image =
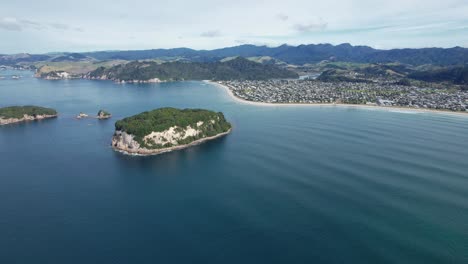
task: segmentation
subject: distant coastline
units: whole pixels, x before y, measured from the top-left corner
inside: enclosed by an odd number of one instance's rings
[[[454,115],[459,116],[468,117],[468,112],[457,112],[445,110],[427,109],[413,108],[407,107],[385,106],[366,105],[360,104],[353,104],[331,103],[273,103],[261,102],[249,101],[236,96],[227,86],[214,81],[206,80],[203,82],[211,84],[224,89],[231,98],[240,103],[248,104],[257,106],[278,107],[289,107],[293,106],[308,107],[341,107],[356,108],[373,109],[388,110],[409,111],[421,113],[432,113]]]

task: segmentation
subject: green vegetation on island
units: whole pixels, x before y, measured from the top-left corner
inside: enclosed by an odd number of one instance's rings
[[[110,113],[106,111],[101,109],[101,110],[98,111],[97,116],[100,119],[106,119],[111,117],[112,116],[111,113]]]
[[[184,145],[203,138],[212,137],[227,132],[231,129],[231,125],[224,117],[223,113],[200,109],[189,109],[162,108],[142,113],[137,115],[125,118],[116,122],[115,127],[116,131],[124,132],[134,136],[133,140],[139,143],[141,147],[148,149],[157,149],[170,147],[176,145]],[[169,142],[169,141],[159,144],[152,142],[149,144],[145,137],[155,132],[166,133],[161,137],[163,141],[174,137],[176,141]]]
[[[159,63],[151,61],[137,61],[119,65],[110,68],[100,67],[88,74],[88,78],[95,79],[106,79],[129,82],[136,81],[148,81],[154,79],[158,79],[162,81],[193,80],[262,80],[273,79],[296,78],[298,77],[297,73],[271,65],[260,64],[241,57],[222,62],[183,62],[177,61],[173,62]]]
[[[0,108],[0,118],[6,119],[11,118],[13,118],[20,119],[24,117],[24,115],[35,117],[40,116],[53,116],[57,115],[57,111],[53,109],[49,108],[42,107],[36,106],[12,106],[8,107]]]

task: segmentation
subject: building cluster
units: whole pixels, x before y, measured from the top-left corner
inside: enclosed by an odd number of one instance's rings
[[[315,80],[270,80],[266,81],[222,81],[221,84],[226,86],[232,91],[235,96],[249,101],[273,103],[328,103],[361,104],[421,108],[460,111],[468,111],[468,91],[454,90],[448,90],[398,85],[386,82],[359,83],[345,82],[323,82]]]

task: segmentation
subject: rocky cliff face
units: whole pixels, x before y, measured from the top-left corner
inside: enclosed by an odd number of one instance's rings
[[[5,125],[9,124],[22,122],[27,121],[41,120],[44,119],[57,117],[57,115],[38,115],[34,116],[28,115],[24,115],[23,118],[1,118],[0,116],[0,125]]]
[[[107,119],[112,117],[113,116],[109,113],[102,110],[100,110],[97,115],[97,118],[100,119]]]
[[[180,141],[190,137],[198,136],[203,131],[195,129],[188,125],[184,130],[176,126],[173,126],[166,130],[161,132],[153,132],[150,134],[145,136],[143,140],[144,140],[145,144],[151,147],[155,146],[158,147],[170,146],[179,145]]]
[[[117,150],[130,154],[148,155],[161,153],[185,148],[194,145],[199,144],[205,141],[217,138],[228,134],[231,130],[211,137],[205,137],[191,142],[187,144],[180,144],[180,141],[198,135],[203,132],[199,129],[188,126],[185,128],[174,126],[164,131],[158,132],[153,132],[147,135],[143,138],[144,144],[152,148],[150,149],[142,146],[135,140],[134,136],[123,131],[116,131],[112,139],[112,147]],[[197,127],[203,126],[203,121],[197,122]]]
[[[140,145],[135,139],[134,141],[134,136],[123,131],[116,131],[112,139],[112,146],[116,149],[131,153],[138,153],[139,150],[141,150]]]
[[[153,79],[145,80],[127,80],[129,81],[121,80],[113,80],[120,83],[158,83],[163,82],[158,78],[151,78]]]
[[[110,75],[105,74],[99,75],[92,75],[91,72],[89,72],[81,77],[81,78],[95,80],[111,80],[117,83],[159,83],[164,82],[158,78],[153,78],[146,80],[141,80],[137,79],[131,80],[122,80],[114,77]]]
[[[59,71],[43,72],[39,70],[35,73],[35,76],[36,78],[40,78],[48,80],[56,80],[71,79],[75,79],[82,78],[82,74],[72,74],[68,72],[63,71]]]

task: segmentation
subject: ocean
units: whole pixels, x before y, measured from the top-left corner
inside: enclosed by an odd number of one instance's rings
[[[291,263],[468,263],[468,117],[443,114],[340,107],[310,107],[306,106],[268,107],[243,104],[231,99],[224,89],[202,82],[179,82],[155,84],[117,84],[107,81],[75,80],[50,81],[33,78],[31,72],[0,71],[6,78],[0,80],[0,107],[14,105],[36,105],[55,108],[60,113],[59,118],[0,127],[0,263]],[[129,156],[113,151],[110,144],[116,120],[148,110],[167,106],[181,108],[202,108],[222,112],[233,125],[233,132],[225,137],[183,150],[150,157]],[[80,111],[95,116],[100,109],[108,110],[113,116],[110,120],[74,119]],[[19,80],[10,79],[11,74],[23,75]]]

